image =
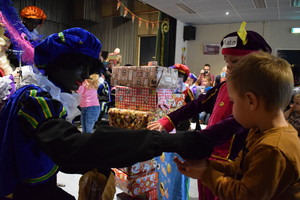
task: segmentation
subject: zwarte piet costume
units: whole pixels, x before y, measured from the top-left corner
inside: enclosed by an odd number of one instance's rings
[[[84,173],[96,168],[100,172],[109,180],[113,177],[109,169],[130,166],[137,162],[148,160],[165,152],[176,152],[184,158],[200,159],[209,156],[212,150],[212,145],[207,137],[193,132],[179,133],[174,135],[147,130],[129,130],[106,126],[99,126],[93,134],[82,133],[70,123],[78,113],[78,95],[70,91],[67,86],[74,87],[73,81],[77,83],[85,79],[83,75],[91,73],[98,66],[101,43],[93,34],[81,28],[71,28],[57,34],[52,34],[35,47],[35,62],[44,73],[49,75],[48,78],[40,73],[33,74],[34,70],[29,73],[33,84],[28,84],[20,88],[8,101],[0,115],[0,198],[13,193],[13,199],[32,200],[67,200],[75,198],[56,186],[56,174],[60,170],[66,173]],[[113,181],[105,181],[105,185],[111,183],[109,190],[104,190],[102,195],[113,197],[114,187]],[[56,74],[66,70],[70,73],[55,79],[51,75],[52,67]],[[79,81],[74,81],[71,76],[78,76]],[[30,80],[24,72],[24,80]],[[74,73],[78,71],[79,75]]]

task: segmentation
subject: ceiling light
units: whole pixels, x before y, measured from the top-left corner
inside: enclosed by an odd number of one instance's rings
[[[291,7],[300,7],[300,0],[291,0]]]
[[[225,15],[229,15],[229,12],[226,12]]]
[[[182,3],[177,3],[176,5],[180,8],[187,12],[187,13],[191,14],[195,14],[196,12],[189,7]]]
[[[295,28],[291,28],[291,33],[300,33],[300,27],[293,27]]]
[[[252,0],[253,4],[254,4],[255,8],[266,8],[267,7],[266,4],[265,0]]]

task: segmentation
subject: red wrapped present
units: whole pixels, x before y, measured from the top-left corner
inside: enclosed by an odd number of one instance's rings
[[[172,94],[172,91],[167,89],[157,89],[158,106],[160,110],[171,110],[173,111],[179,108],[185,104],[184,98],[185,100],[185,95],[183,94]]]
[[[152,159],[147,161],[141,162],[139,162],[129,167],[121,168],[118,169],[122,171],[125,173],[130,176],[133,176],[143,174],[147,174],[154,171],[156,166],[155,167],[155,163],[154,159]]]
[[[157,188],[158,180],[158,173],[156,172],[155,171],[147,174],[143,174],[134,176],[130,176],[126,174],[120,170],[115,168],[113,168],[114,173],[115,171],[116,186],[124,192],[130,195],[131,196],[136,196],[140,195]]]
[[[157,99],[156,90],[151,88],[139,88],[120,86],[116,86],[115,99],[115,106],[118,108],[131,109],[135,110],[148,111],[153,111],[157,109]]]
[[[115,86],[119,85],[124,86],[134,87],[153,88],[163,88],[174,89],[177,87],[178,71],[175,69],[166,67],[154,66],[120,66],[118,67],[114,67],[112,70],[111,85]]]
[[[166,110],[178,108],[184,105],[184,94],[172,94],[172,89],[162,89],[144,88],[140,88],[121,86],[116,86],[115,101],[115,105],[117,108],[132,109],[134,110],[149,111]]]

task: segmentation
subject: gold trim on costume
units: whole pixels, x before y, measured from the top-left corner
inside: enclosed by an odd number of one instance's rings
[[[213,155],[212,153],[211,157],[214,158],[220,159],[231,162],[234,160],[229,159],[230,153],[232,149],[233,144],[236,134],[234,134],[231,139],[231,142],[229,147],[227,156],[225,157],[220,156],[216,155]]]

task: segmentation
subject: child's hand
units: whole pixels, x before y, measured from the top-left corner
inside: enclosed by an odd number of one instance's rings
[[[293,111],[294,109],[294,104],[290,104],[290,110]]]
[[[176,158],[175,156],[174,161],[176,164],[179,171],[180,172],[185,175],[192,178],[197,179],[201,179],[203,173],[208,166],[208,161],[207,159],[197,160],[183,160],[185,161],[180,160],[177,156]]]
[[[153,121],[155,122],[150,122],[148,126],[147,125],[147,129],[161,131],[159,132],[163,131],[163,126],[157,121]]]

